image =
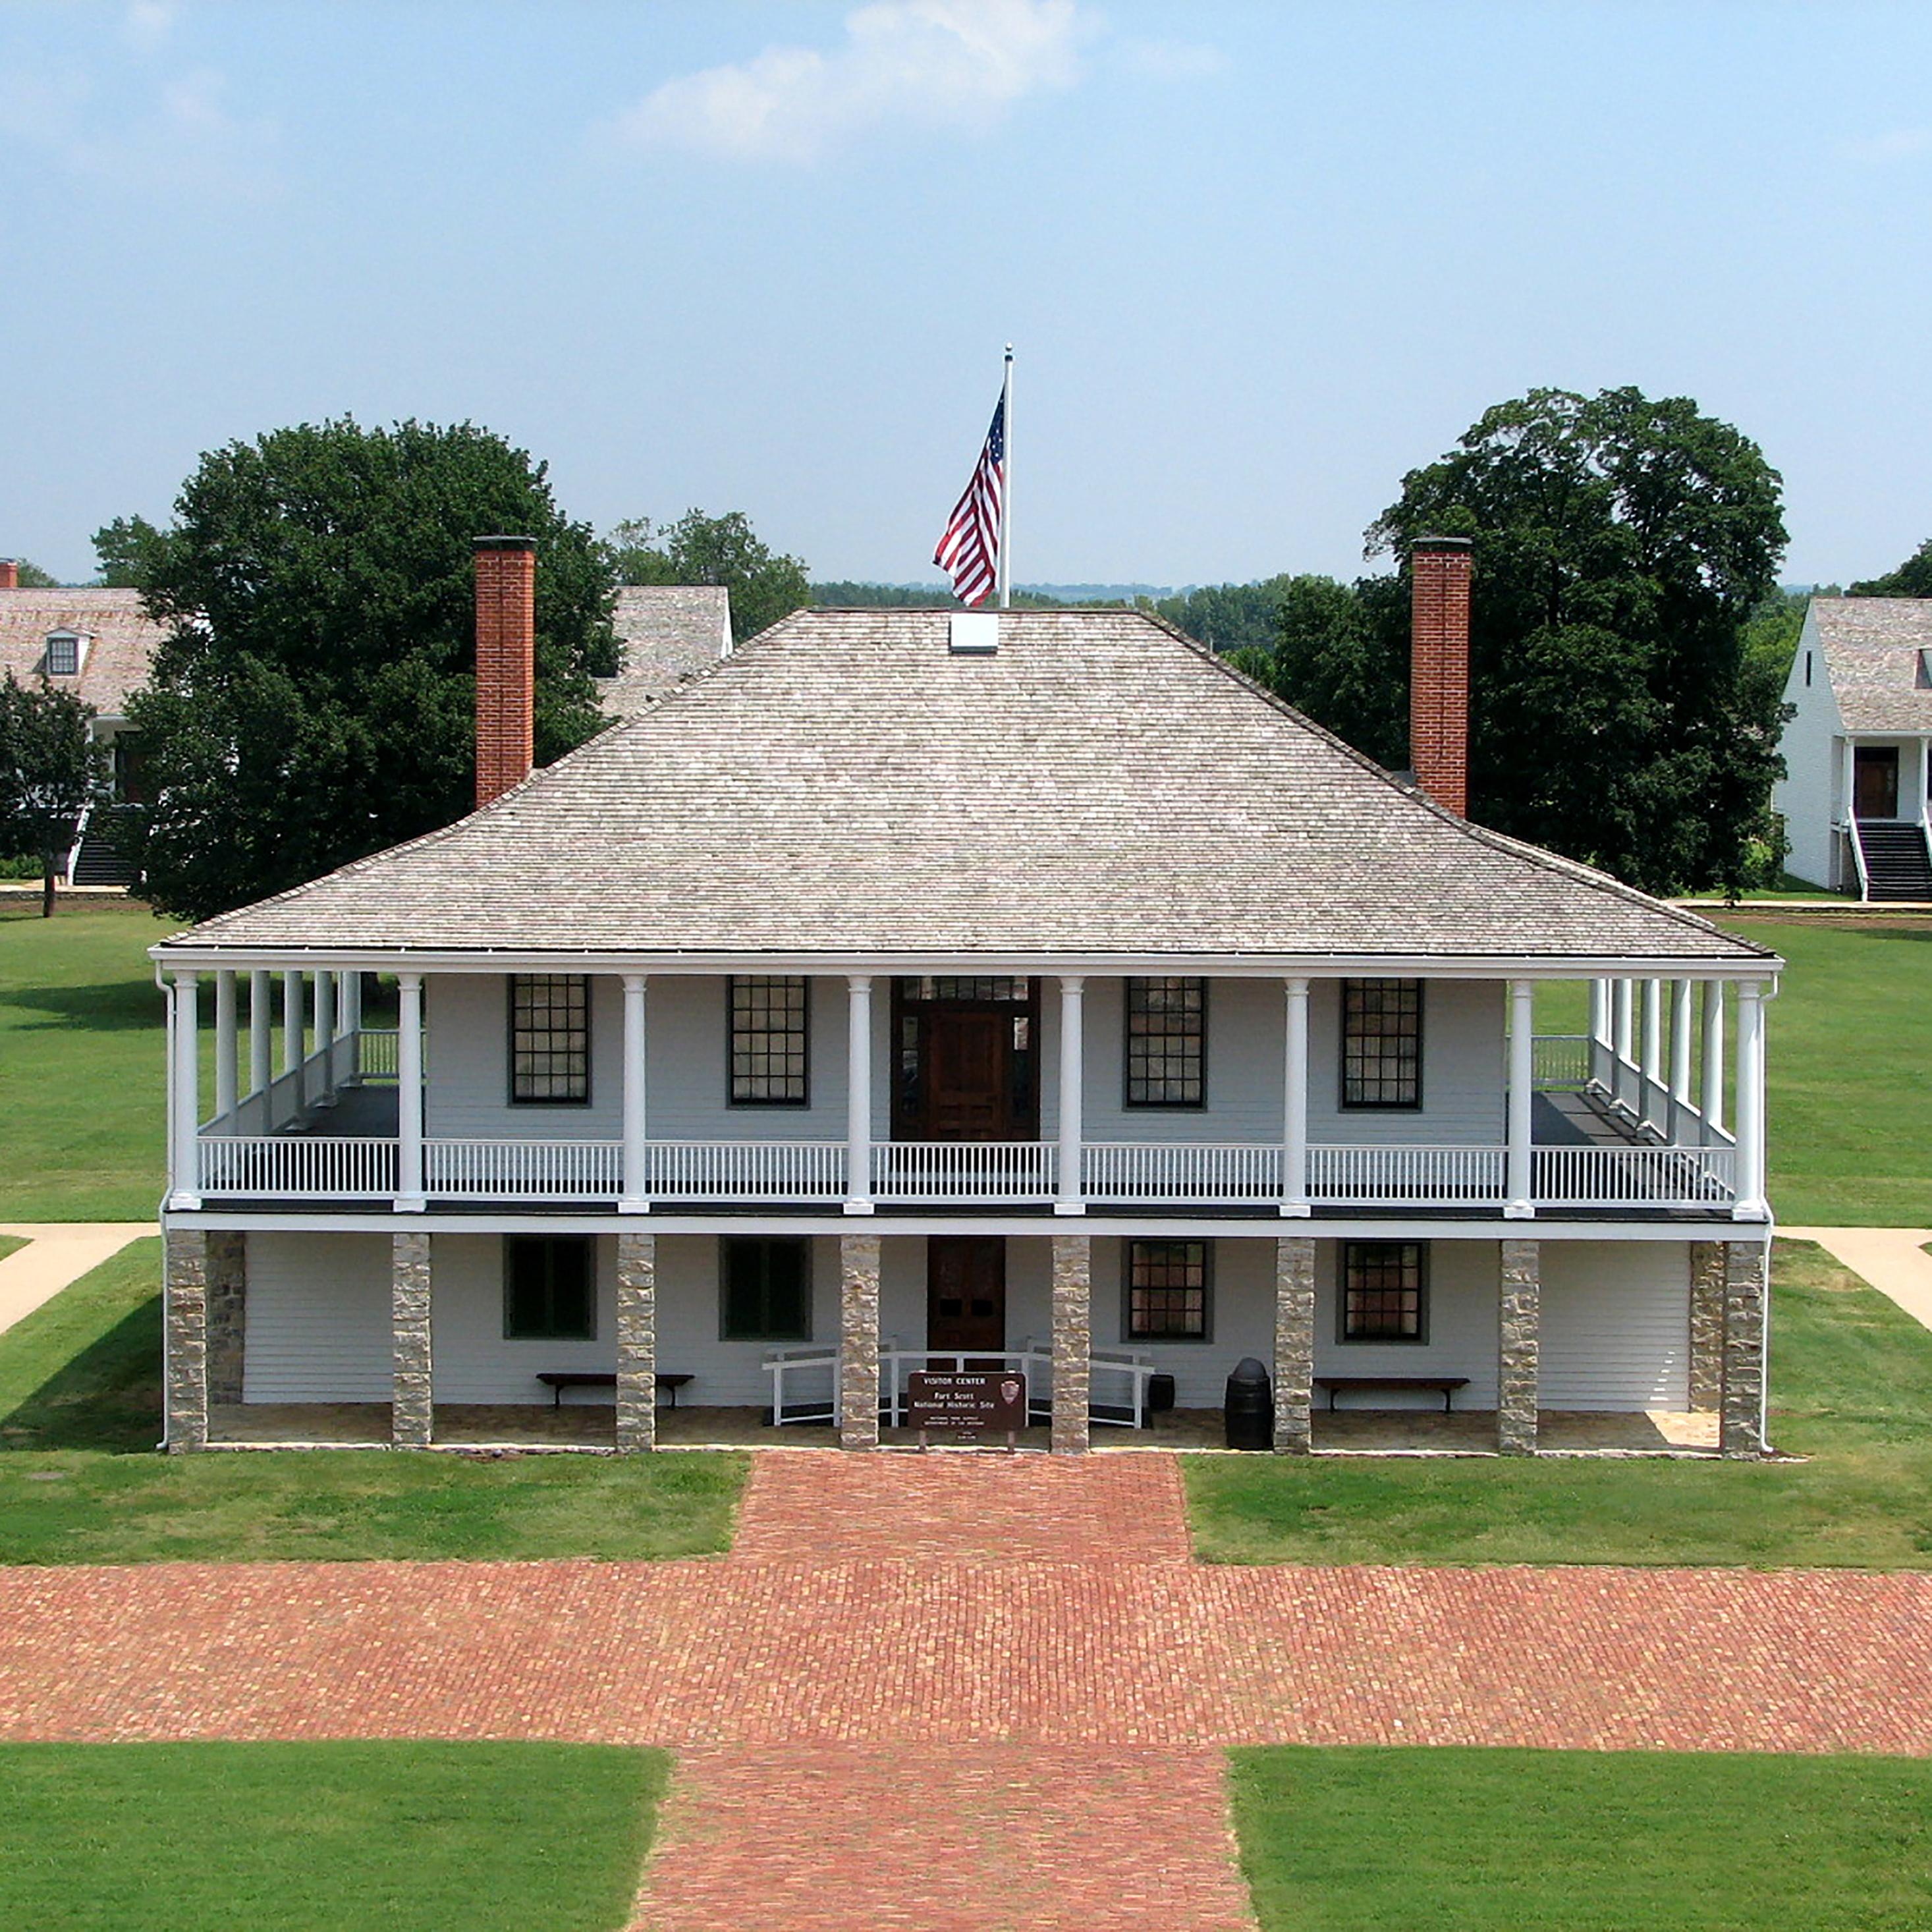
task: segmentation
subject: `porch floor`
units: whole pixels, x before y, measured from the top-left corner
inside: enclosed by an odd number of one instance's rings
[[[1495,1414],[1360,1408],[1314,1414],[1313,1440],[1317,1454],[1472,1455],[1494,1452]],[[615,1412],[611,1405],[583,1402],[555,1408],[540,1405],[440,1405],[434,1413],[439,1446],[610,1449],[614,1445]],[[386,1446],[391,1415],[387,1403],[220,1405],[211,1410],[210,1442],[220,1444],[256,1446]],[[1718,1420],[1714,1414],[1664,1411],[1615,1414],[1545,1410],[1538,1418],[1541,1446],[1551,1451],[1588,1454],[1716,1453]],[[760,1408],[690,1406],[658,1410],[658,1442],[664,1447],[836,1448],[830,1425],[769,1426]],[[1204,1408],[1169,1412],[1144,1430],[1098,1424],[1091,1431],[1094,1450],[1221,1450],[1226,1446],[1222,1412]],[[1049,1446],[1048,1430],[1040,1425],[1021,1432],[1018,1447],[1044,1452]],[[884,1428],[880,1436],[886,1446],[916,1447],[915,1431]]]

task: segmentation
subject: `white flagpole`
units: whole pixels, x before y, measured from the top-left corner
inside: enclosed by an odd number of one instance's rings
[[[1002,419],[1004,428],[1004,459],[998,566],[1000,608],[1009,608],[1010,600],[1010,536],[1012,469],[1012,418],[1011,403],[1013,353],[1011,343],[1006,345],[1003,392]]]

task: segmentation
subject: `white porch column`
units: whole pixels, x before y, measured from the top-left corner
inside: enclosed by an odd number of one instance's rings
[[[254,970],[250,975],[250,1092],[264,1094],[272,1082],[272,974],[266,970]],[[265,1129],[269,1125],[265,1111],[262,1124]]]
[[[1663,1040],[1663,982],[1660,979],[1647,979],[1644,988],[1642,1066],[1638,1114],[1640,1125],[1651,1122],[1656,1089],[1663,1084],[1664,1068]]]
[[[174,1173],[168,1206],[173,1210],[190,1210],[200,1208],[198,1145],[198,976],[194,970],[181,970],[174,976],[171,1016],[172,1024],[170,1063]]]
[[[871,1214],[874,1211],[870,1160],[872,1139],[872,977],[868,975],[848,975],[847,1181],[843,1211],[850,1215]]]
[[[1732,1212],[1734,1219],[1758,1220],[1768,1218],[1769,1209],[1765,1197],[1764,1027],[1761,984],[1745,981],[1738,986],[1737,1044],[1736,1060],[1736,1196]]]
[[[1085,1213],[1082,1176],[1084,1042],[1084,977],[1060,976],[1058,1104],[1058,1183],[1054,1211],[1058,1214],[1078,1215]]]
[[[1283,1168],[1280,1213],[1283,1216],[1305,1217],[1310,1214],[1307,1171],[1307,1086],[1309,980],[1295,976],[1286,980],[1286,1046],[1284,1058]]]
[[[1702,1052],[1702,1105],[1706,1144],[1715,1144],[1724,1123],[1724,982],[1713,979],[1705,982],[1703,999]]]
[[[398,1190],[394,1204],[397,1212],[421,1212],[424,1208],[422,1056],[422,980],[419,973],[404,972],[398,974]]]
[[[1627,1076],[1626,1064],[1634,1060],[1634,981],[1624,976],[1614,982],[1615,992],[1613,1058],[1611,1096],[1613,1105],[1622,1101]]]
[[[319,972],[314,977],[314,1032],[316,1052],[326,1056],[322,1060],[319,1077],[319,1091],[316,1097],[323,1102],[332,1102],[335,1094],[334,1060],[332,1049],[335,1036],[334,998],[335,976],[330,972]]]
[[[345,1034],[358,1033],[362,1026],[362,976],[360,970],[350,970],[343,974],[340,1006],[342,1029]]]
[[[643,1214],[649,1210],[646,1097],[646,978],[642,974],[628,974],[622,976],[623,1014],[622,1072],[622,1187],[618,1207],[620,1214]]]
[[[306,1082],[302,1074],[304,1042],[304,975],[299,971],[284,971],[282,976],[284,1040],[281,1060],[283,1074],[296,1076],[291,1089],[290,1117],[300,1112],[307,1102]]]
[[[237,1029],[236,976],[232,970],[219,969],[215,974],[215,1114],[218,1118],[232,1114],[238,1103],[238,1064]]]
[[[1682,1144],[1682,1119],[1691,1103],[1692,985],[1689,980],[1680,979],[1672,982],[1670,1092],[1669,1113],[1669,1141],[1672,1146]]]
[[[1508,1050],[1505,1218],[1531,1218],[1534,1213],[1532,1195],[1532,1147],[1534,1066],[1534,982],[1525,980],[1509,982],[1510,1018]]]

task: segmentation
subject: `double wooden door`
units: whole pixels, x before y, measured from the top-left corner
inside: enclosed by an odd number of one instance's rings
[[[1859,820],[1896,820],[1899,815],[1899,753],[1896,746],[1858,746],[1854,748],[1854,815]]]
[[[1002,1351],[1006,1348],[1006,1243],[1004,1236],[929,1237],[927,1255],[928,1293],[927,1348],[937,1352]]]

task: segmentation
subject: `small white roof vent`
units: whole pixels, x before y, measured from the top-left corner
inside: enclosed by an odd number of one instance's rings
[[[955,613],[951,616],[949,640],[949,652],[956,655],[990,655],[997,652],[999,642],[999,613],[970,611]]]

